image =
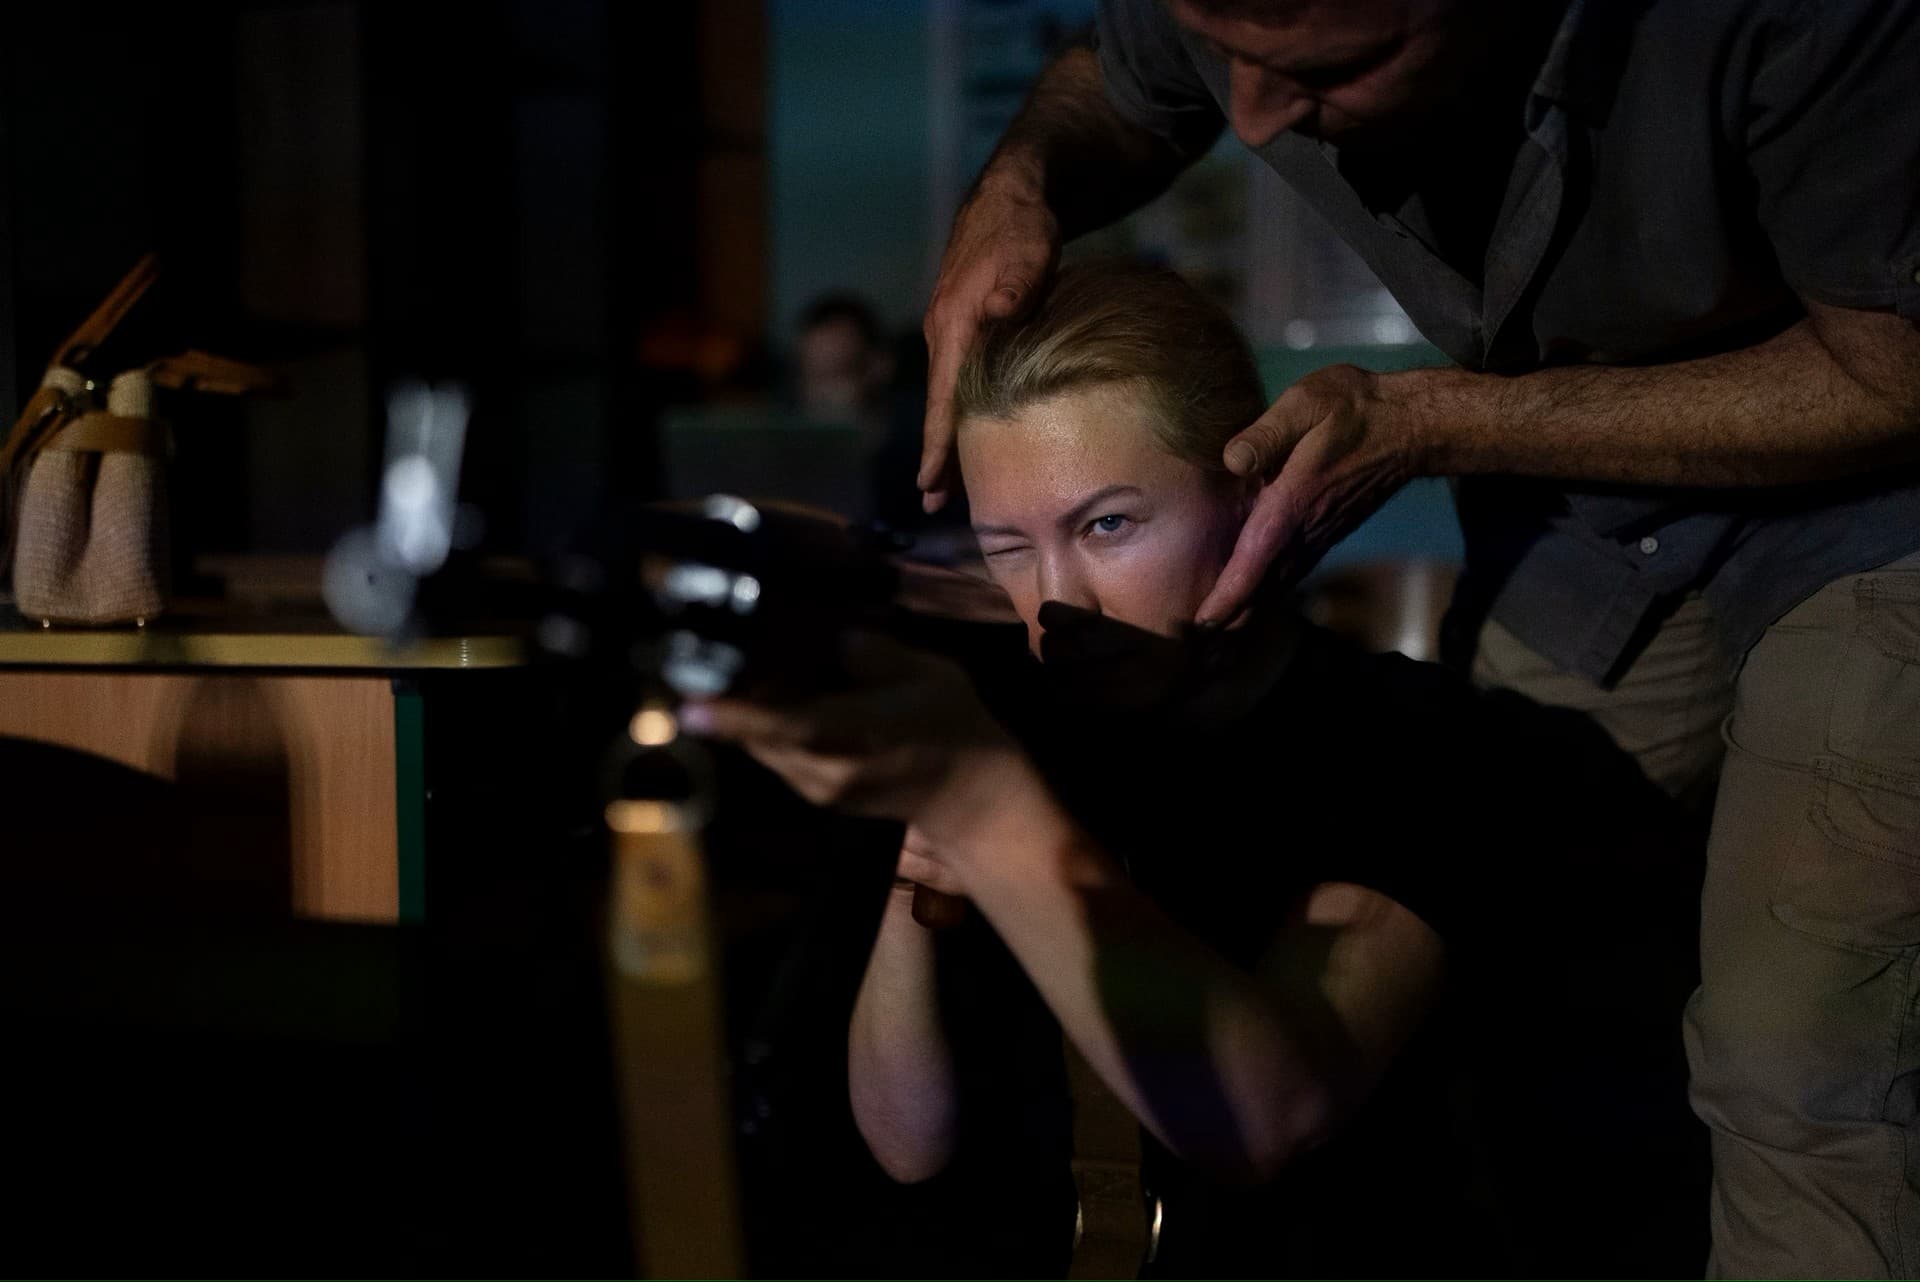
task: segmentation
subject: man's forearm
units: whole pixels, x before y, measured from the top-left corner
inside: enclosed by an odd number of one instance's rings
[[[1403,416],[1424,473],[1438,475],[1504,474],[1634,485],[1705,487],[1771,486],[1831,480],[1920,460],[1920,329],[1891,315],[1817,307],[1809,318],[1755,347],[1667,365],[1562,367],[1507,378],[1452,369],[1382,376],[1378,388],[1390,414]]]
[[[1051,209],[1067,239],[1121,218],[1159,194],[1199,153],[1183,150],[1119,115],[1107,96],[1097,55],[1085,47],[1069,49],[1045,70],[980,176],[978,189],[997,189],[1021,199],[1044,201]]]

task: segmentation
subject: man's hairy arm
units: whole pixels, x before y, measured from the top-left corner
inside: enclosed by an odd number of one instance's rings
[[[1121,116],[1106,92],[1098,56],[1090,48],[1079,46],[1067,49],[1044,72],[982,172],[975,190],[994,189],[1023,199],[1043,201],[1058,220],[1063,240],[1100,227],[1133,211],[1160,193],[1198,155]]]
[[[953,485],[951,404],[959,368],[984,322],[1023,315],[1053,272],[1063,240],[1124,215],[1161,192],[1197,153],[1121,116],[1108,96],[1099,59],[1091,49],[1079,47],[1064,52],[1043,74],[957,214],[923,325],[931,364],[919,483],[929,512],[938,509]]]
[[[1744,349],[1662,365],[1557,367],[1517,376],[1479,373],[1452,367],[1377,374],[1344,365],[1305,376],[1224,450],[1225,463],[1234,473],[1267,477],[1229,563],[1195,616],[1203,623],[1226,622],[1272,571],[1296,579],[1411,477],[1495,474],[1654,487],[1724,488],[1781,486],[1873,476],[1882,469],[1920,462],[1920,330],[1899,315],[1809,303],[1807,317],[1767,340]]]
[[[1646,367],[1568,366],[1506,379],[1447,370],[1411,382],[1391,394],[1410,418],[1425,472],[1444,475],[1499,473],[1644,485],[1706,487],[1776,486],[1868,475],[1878,468],[1920,461],[1920,329],[1897,315],[1811,304],[1807,318],[1759,345],[1700,359]]]

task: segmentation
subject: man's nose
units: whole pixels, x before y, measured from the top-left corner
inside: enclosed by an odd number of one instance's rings
[[[1285,78],[1255,63],[1235,59],[1229,63],[1229,86],[1228,115],[1233,132],[1246,146],[1259,148],[1301,122],[1316,106],[1315,100],[1301,92]]]

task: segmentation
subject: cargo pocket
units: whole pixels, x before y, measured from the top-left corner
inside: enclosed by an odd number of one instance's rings
[[[1853,632],[1845,649],[1845,669],[1836,674],[1826,742],[1837,773],[1920,796],[1920,571],[1892,571],[1860,576],[1854,583]]]
[[[1811,805],[1774,887],[1773,908],[1776,918],[1795,930],[1836,944],[1875,951],[1901,950],[1920,943],[1920,799],[1902,792],[1855,785],[1830,776],[1816,781]]]
[[[1881,951],[1920,946],[1920,572],[1901,570],[1861,576],[1855,580],[1851,624],[1832,683],[1823,753],[1814,762],[1812,801],[1775,886],[1774,913],[1782,922],[1809,935],[1852,947]]]

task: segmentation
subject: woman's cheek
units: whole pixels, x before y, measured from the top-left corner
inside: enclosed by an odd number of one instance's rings
[[[1166,536],[1160,548],[1161,561],[1156,576],[1159,586],[1161,607],[1175,632],[1183,632],[1212,588],[1231,553],[1239,532],[1238,522],[1218,520],[1215,510],[1209,509],[1175,525],[1170,523],[1163,532]]]
[[[1183,515],[1181,519],[1158,522],[1146,531],[1155,534],[1155,554],[1167,565],[1166,574],[1185,585],[1202,578],[1210,581],[1218,575],[1237,535],[1237,527],[1219,519],[1211,507]]]
[[[1207,568],[1204,557],[1195,557],[1196,542],[1181,531],[1163,525],[1146,527],[1124,547],[1116,548],[1103,567],[1102,612],[1120,621],[1164,635],[1179,635],[1217,574],[1217,567]],[[1195,580],[1202,577],[1207,581],[1196,590]]]

